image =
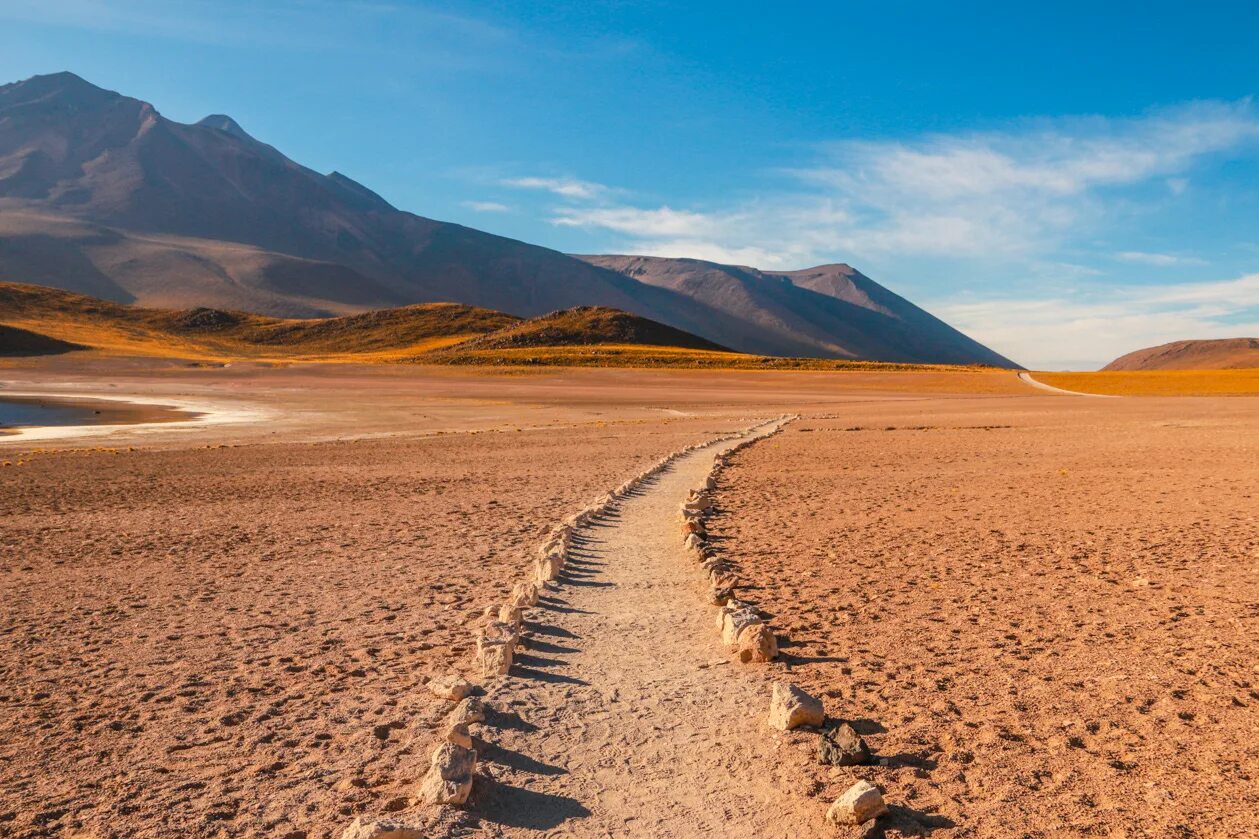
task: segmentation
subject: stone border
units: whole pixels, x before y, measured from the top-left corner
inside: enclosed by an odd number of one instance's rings
[[[707,575],[710,585],[707,602],[718,607],[716,625],[724,643],[734,648],[740,661],[747,663],[764,663],[774,660],[778,654],[776,638],[755,604],[735,596],[740,582],[734,568],[724,560],[713,556],[707,537],[706,520],[714,505],[712,493],[716,485],[716,478],[729,462],[730,456],[751,445],[778,433],[799,415],[786,415],[756,427],[762,430],[725,452],[714,457],[714,465],[702,487],[693,489],[680,509],[684,546],[695,558]]]
[[[755,604],[736,595],[740,583],[734,567],[725,560],[713,556],[707,537],[706,519],[714,506],[713,493],[716,487],[716,478],[729,463],[732,455],[752,444],[778,433],[800,415],[790,415],[763,424],[770,427],[715,457],[713,468],[702,487],[694,489],[680,508],[684,546],[694,556],[707,574],[709,583],[708,602],[717,607],[716,624],[724,643],[733,648],[739,661],[745,663],[769,663],[778,657],[777,639]],[[767,724],[772,728],[784,732],[800,727],[816,730],[821,734],[819,749],[833,765],[854,765],[869,762],[871,753],[862,739],[846,722],[827,730],[824,703],[789,682],[774,681]],[[862,826],[864,835],[874,830],[876,820],[889,811],[879,788],[863,780],[854,784],[828,807],[825,819],[829,824]]]
[[[578,530],[613,510],[619,502],[681,458],[699,450],[751,434],[755,435],[715,458],[714,472],[729,454],[777,432],[791,418],[781,417],[678,449],[551,528],[537,548],[527,579],[515,583],[506,602],[485,609],[485,622],[477,632],[475,660],[481,683],[494,683],[510,673],[516,647],[528,642],[523,636],[524,610],[538,605],[542,592],[557,588]],[[477,756],[468,726],[485,721],[486,706],[477,696],[486,692],[484,688],[454,674],[429,681],[429,691],[448,705],[438,716],[439,742],[430,758],[429,768],[417,790],[416,797],[425,804],[459,806],[466,802],[474,781]],[[421,839],[432,835],[430,826],[420,827],[394,819],[358,817],[345,830],[340,839]]]

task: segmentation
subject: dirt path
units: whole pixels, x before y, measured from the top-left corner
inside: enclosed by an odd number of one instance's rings
[[[1035,379],[1030,373],[1024,372],[1018,372],[1018,379],[1035,388],[1049,392],[1064,395],[1077,396],[1112,399],[1110,398],[1121,398],[1111,394],[1097,394],[1068,390],[1043,383]]]
[[[619,505],[611,515],[583,530],[559,586],[531,615],[532,647],[519,653],[510,679],[489,698],[501,714],[491,743],[481,745],[484,776],[472,805],[485,827],[496,826],[503,836],[699,836],[760,837],[819,835],[824,805],[792,791],[793,779],[774,757],[778,745],[765,723],[769,691],[767,669],[731,664],[712,623],[712,610],[703,605],[701,572],[682,550],[676,510],[690,489],[700,485],[712,467],[713,456],[738,440],[691,452]]]

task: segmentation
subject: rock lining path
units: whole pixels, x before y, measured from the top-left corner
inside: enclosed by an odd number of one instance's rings
[[[492,690],[489,699],[497,712],[486,742],[477,745],[482,763],[470,810],[491,836],[796,837],[824,833],[824,803],[792,789],[800,783],[775,757],[781,745],[765,724],[771,682],[766,667],[733,664],[713,625],[714,608],[704,605],[702,571],[683,551],[677,510],[691,488],[700,486],[713,467],[713,456],[736,445],[741,438],[692,451],[618,503],[611,513],[581,530],[558,587],[528,613],[526,626],[533,634],[529,649],[519,650],[511,676]]]

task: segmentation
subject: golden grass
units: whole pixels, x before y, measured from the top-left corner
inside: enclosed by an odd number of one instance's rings
[[[415,356],[408,361],[462,365],[609,367],[757,370],[890,371],[960,370],[977,369],[942,365],[928,365],[804,358],[787,358],[675,347],[615,344],[479,349],[453,348],[449,351]]]
[[[1035,373],[1035,378],[1046,385],[1087,393],[1130,396],[1239,396],[1259,394],[1259,368],[1254,369],[1123,371]]]
[[[926,389],[962,393],[1016,392],[1022,387],[1009,372],[987,368],[758,356],[716,349],[703,339],[615,310],[587,307],[554,313],[527,321],[485,309],[446,303],[424,304],[336,318],[284,319],[209,310],[175,311],[130,307],[44,287],[0,282],[0,323],[91,348],[89,354],[177,359],[206,364],[252,361],[283,365],[302,363],[406,363],[477,368],[511,375],[560,367],[622,368],[751,372],[843,372],[845,388],[914,392]],[[687,340],[692,346],[661,346],[650,341]],[[637,343],[618,342],[625,335]]]
[[[176,311],[125,306],[46,287],[0,282],[0,323],[83,346],[101,354],[171,358],[223,363],[237,360],[347,362],[389,362],[437,350],[516,323],[520,319],[490,310],[450,303],[423,304],[333,318],[301,319],[274,318],[244,313],[207,310]]]

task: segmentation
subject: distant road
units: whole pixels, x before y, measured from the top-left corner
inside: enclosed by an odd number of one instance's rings
[[[1027,372],[1021,372],[1017,374],[1021,380],[1033,387],[1050,392],[1067,395],[1101,398],[1121,398],[1116,395],[1098,394],[1080,392],[1063,389],[1042,383],[1033,378],[1031,374]]]

